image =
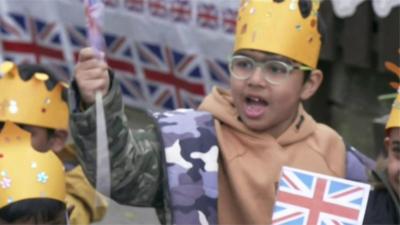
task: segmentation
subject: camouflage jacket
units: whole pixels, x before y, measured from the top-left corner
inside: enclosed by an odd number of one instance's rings
[[[111,172],[111,198],[120,203],[135,206],[148,206],[155,207],[161,223],[188,224],[199,224],[205,220],[214,225],[217,221],[217,197],[218,193],[217,180],[217,165],[218,147],[213,127],[212,116],[206,112],[186,111],[177,111],[162,113],[156,113],[154,123],[145,130],[130,131],[127,126],[120,90],[117,86],[117,81],[113,81],[112,87],[104,100],[104,104],[110,152]],[[71,121],[70,126],[72,135],[78,148],[77,153],[86,174],[91,183],[95,185],[96,171],[96,133],[95,108],[91,107],[83,112],[79,110],[79,96],[74,96],[76,88],[71,88],[70,97]],[[158,128],[162,132],[161,136]]]

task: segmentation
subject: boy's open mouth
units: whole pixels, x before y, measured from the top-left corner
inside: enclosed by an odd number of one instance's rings
[[[257,97],[249,96],[245,98],[245,106],[244,111],[246,116],[251,119],[252,118],[257,118],[263,115],[265,111],[268,104],[264,99]]]

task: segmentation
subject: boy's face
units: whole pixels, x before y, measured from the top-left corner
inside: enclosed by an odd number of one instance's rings
[[[251,130],[256,131],[267,132],[273,136],[277,137],[284,132],[293,121],[297,114],[299,102],[308,98],[313,95],[322,80],[322,74],[315,77],[312,72],[309,80],[304,83],[304,72],[297,69],[290,71],[286,79],[278,84],[273,84],[265,79],[265,72],[258,67],[248,79],[239,80],[231,75],[231,89],[233,100],[239,115],[244,124]],[[297,66],[298,64],[282,56],[274,55],[263,52],[252,50],[244,50],[235,54],[249,57],[258,62],[267,62],[273,60],[280,61],[290,65]]]
[[[400,128],[392,128],[390,131],[389,135],[385,140],[385,145],[387,149],[388,153],[388,171],[389,181],[392,187],[395,191],[398,196],[400,196]]]
[[[21,125],[22,128],[27,131],[31,134],[31,141],[32,147],[36,150],[41,152],[45,152],[50,149],[51,149],[51,138],[48,129],[40,127],[27,125]]]

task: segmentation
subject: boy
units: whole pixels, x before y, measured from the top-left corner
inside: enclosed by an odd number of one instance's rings
[[[66,101],[66,86],[60,83],[55,75],[50,70],[43,66],[31,64],[20,65],[18,68],[12,62],[6,62],[1,65],[0,71],[5,74],[0,79],[0,129],[6,121],[12,121],[31,134],[32,147],[36,150],[44,153],[50,149],[56,153],[63,156],[62,161],[65,155],[72,154],[66,152],[65,145],[68,135],[68,111]],[[80,167],[76,161],[69,160],[64,162],[66,169],[67,194],[66,199],[68,206],[73,206],[71,221],[72,224],[88,224],[94,221],[99,220],[104,216],[106,207],[105,203],[101,202],[97,207],[95,204],[95,191],[87,181]]]
[[[384,162],[384,167],[376,170],[372,173],[375,184],[374,189],[370,194],[364,220],[364,224],[400,224],[400,145],[400,90],[399,88],[397,97],[394,102],[392,108],[385,130],[386,130],[386,136],[384,140],[385,148],[387,152],[387,161]]]
[[[51,150],[45,153],[35,151],[31,145],[30,133],[22,129],[15,124],[8,121],[0,132],[0,215],[0,224],[60,224],[64,225],[68,224],[68,215],[65,200],[66,195],[65,188],[65,174],[63,164]]]
[[[239,12],[234,53],[230,60],[231,86],[230,92],[216,87],[204,100],[197,111],[178,110],[155,115],[155,129],[131,133],[127,127],[118,84],[104,62],[99,61],[92,49],[81,50],[76,68],[75,81],[71,94],[71,129],[87,174],[91,182],[95,182],[96,170],[96,154],[93,150],[95,143],[94,95],[97,90],[103,93],[110,144],[111,178],[111,197],[122,204],[157,207],[161,223],[188,224],[198,224],[206,222],[213,224],[270,224],[281,166],[286,165],[334,176],[343,177],[345,172],[345,146],[339,135],[328,127],[317,123],[304,111],[301,102],[314,94],[322,81],[323,73],[316,68],[321,43],[317,19],[319,1],[255,1],[243,1]]]

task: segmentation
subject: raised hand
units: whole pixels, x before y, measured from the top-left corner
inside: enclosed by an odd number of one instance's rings
[[[104,97],[106,95],[109,89],[110,81],[108,70],[108,66],[104,59],[104,53],[101,52],[99,53],[92,48],[85,48],[79,51],[78,63],[75,68],[75,79],[77,83],[81,97],[84,103],[88,106],[94,104],[95,100],[96,91],[100,91]]]

